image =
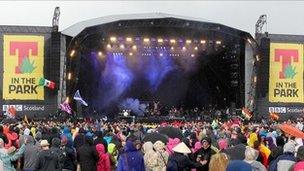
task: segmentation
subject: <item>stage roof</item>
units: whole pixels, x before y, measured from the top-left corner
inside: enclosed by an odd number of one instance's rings
[[[0,25],[0,32],[3,33],[15,33],[13,32],[22,33],[51,33],[52,31],[52,27],[42,26],[14,26],[4,25]]]
[[[112,15],[88,20],[77,23],[73,25],[62,31],[62,33],[69,36],[74,37],[77,35],[86,28],[88,27],[95,26],[112,22],[126,20],[148,19],[155,19],[172,18],[184,20],[195,21],[209,23],[218,24],[205,19],[188,17],[176,15],[167,14],[163,13],[145,13],[143,14],[130,14],[124,15],[126,14],[120,15]]]

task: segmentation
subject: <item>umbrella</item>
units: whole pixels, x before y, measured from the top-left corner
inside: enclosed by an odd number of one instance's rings
[[[279,128],[284,132],[287,134],[291,135],[292,136],[300,138],[304,138],[304,133],[298,129],[290,125],[286,124],[282,124],[278,126],[280,127]]]
[[[160,127],[158,130],[159,133],[166,135],[170,138],[179,138],[181,140],[183,137],[183,135],[180,129],[172,127]]]
[[[145,142],[151,141],[154,145],[155,142],[159,140],[160,141],[161,141],[166,144],[168,141],[168,137],[165,135],[155,132],[154,133],[150,133],[146,135],[143,139],[144,143]]]

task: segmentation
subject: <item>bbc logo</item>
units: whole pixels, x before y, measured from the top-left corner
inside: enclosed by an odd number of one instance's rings
[[[22,111],[23,109],[23,105],[3,105],[2,110],[3,111],[7,111],[9,108],[13,107],[17,110],[15,111]]]
[[[269,107],[269,112],[272,113],[286,113],[286,107]]]

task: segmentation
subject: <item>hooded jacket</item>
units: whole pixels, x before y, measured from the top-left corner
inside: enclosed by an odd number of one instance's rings
[[[3,169],[6,171],[15,171],[16,169],[12,166],[11,161],[15,161],[19,158],[20,158],[23,153],[25,149],[25,145],[22,145],[20,149],[13,155],[9,155],[5,153],[1,153],[0,151],[0,160],[2,161],[3,165]]]
[[[281,155],[275,160],[270,164],[269,171],[288,171],[295,162],[296,160],[296,158],[295,158],[293,153],[289,152],[286,152]]]
[[[157,153],[154,151],[152,142],[148,141],[143,144],[144,156],[144,160],[146,168],[147,171],[149,171],[153,170],[154,166],[155,168],[157,164],[156,161],[157,163],[156,157],[157,159]]]
[[[81,169],[81,170],[88,171],[96,171],[96,165],[99,158],[98,154],[95,148],[95,146],[90,146],[94,143],[92,143],[92,139],[89,137],[85,137],[85,144],[80,147],[77,152],[77,161],[79,162]]]
[[[38,157],[38,161],[36,163],[35,170],[38,171],[59,171],[60,167],[59,160],[57,155],[51,152],[51,150],[47,149],[49,150],[44,150],[39,153]]]
[[[125,146],[124,153],[120,155],[117,168],[117,171],[145,171],[145,166],[143,157],[141,153],[135,147],[132,141],[127,141]]]
[[[24,169],[34,169],[35,167],[36,162],[38,158],[39,150],[38,146],[36,144],[35,146],[35,142],[32,136],[29,136],[27,140],[27,144],[25,145],[24,160]]]
[[[97,143],[96,148],[97,153],[98,151],[99,159],[97,163],[97,171],[110,171],[111,169],[111,167],[109,155],[110,154],[106,153],[105,148],[103,144],[98,144]]]

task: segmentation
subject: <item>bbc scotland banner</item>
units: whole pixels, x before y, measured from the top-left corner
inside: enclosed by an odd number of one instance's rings
[[[279,43],[270,43],[270,56],[269,79],[269,102],[279,102],[292,103],[292,102],[299,103],[304,103],[303,94],[303,44]]]
[[[3,79],[3,99],[8,100],[44,100],[44,90],[42,86],[38,86],[40,78],[43,78],[44,56],[44,36],[24,35],[4,35],[3,40],[4,40],[3,47],[3,72],[4,70]]]

